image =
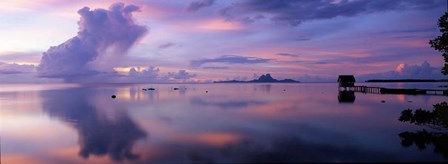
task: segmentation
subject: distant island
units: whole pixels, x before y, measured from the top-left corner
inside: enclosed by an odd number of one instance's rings
[[[287,79],[279,80],[272,78],[272,77],[269,73],[265,75],[261,75],[258,79],[256,79],[248,81],[240,81],[236,80],[224,81],[214,81],[214,83],[300,83],[300,81],[293,80],[291,79]]]
[[[364,82],[448,82],[448,79],[442,79],[438,80],[430,79],[389,79],[385,80],[377,79],[371,79],[373,80],[368,80]]]

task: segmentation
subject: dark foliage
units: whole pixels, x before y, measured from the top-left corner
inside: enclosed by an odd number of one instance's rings
[[[445,63],[443,68],[442,69],[442,73],[446,75],[448,75],[448,12],[445,12],[445,14],[439,18],[438,23],[439,28],[440,26],[440,31],[442,34],[434,39],[429,41],[429,43],[433,49],[438,50],[438,51],[443,53],[442,55],[444,58]]]

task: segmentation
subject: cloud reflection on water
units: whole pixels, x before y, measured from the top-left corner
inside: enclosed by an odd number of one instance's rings
[[[221,109],[239,109],[247,107],[251,105],[258,105],[267,104],[268,102],[261,101],[257,100],[252,100],[248,99],[244,100],[244,99],[233,100],[229,100],[223,101],[221,98],[221,100],[211,97],[213,98],[207,97],[194,97],[190,100],[193,105],[202,106],[213,106],[217,107]],[[225,97],[220,97],[223,98],[227,98]]]
[[[37,138],[10,138],[11,128],[6,129],[6,143],[35,142],[51,142],[59,147],[45,147],[38,150],[27,152],[23,147],[13,147],[27,158],[32,157],[48,163],[64,163],[71,161],[86,163],[112,163],[116,162],[149,163],[241,162],[331,162],[432,161],[444,161],[430,152],[423,152],[402,148],[396,135],[407,127],[410,132],[412,127],[401,124],[396,118],[402,108],[425,106],[427,101],[432,102],[440,101],[440,97],[404,96],[413,103],[403,102],[394,95],[382,95],[356,94],[356,102],[341,105],[338,100],[337,84],[325,84],[267,85],[263,84],[201,85],[143,85],[89,86],[59,90],[45,90],[26,98],[37,100],[36,104],[42,103],[43,111],[42,115],[57,119],[52,124],[61,124],[78,133],[65,133],[47,128],[42,128],[45,133],[55,133],[63,137],[72,138],[67,145],[45,137]],[[11,146],[2,150],[2,159],[12,159]],[[16,110],[18,116],[28,114],[29,110]],[[188,88],[185,93],[172,89],[173,87]],[[148,133],[152,134],[149,142],[139,142],[149,137]],[[143,91],[149,87],[155,87],[155,91]],[[117,94],[117,99],[111,99],[110,94]],[[10,123],[15,124],[13,120],[9,119]],[[386,103],[380,103],[385,98]],[[13,106],[19,108],[23,106]]]
[[[78,131],[79,137],[79,144],[80,148],[79,155],[85,158],[89,158],[90,155],[94,155],[98,156],[107,155],[114,160],[122,160],[126,159],[133,160],[138,158],[138,155],[132,152],[132,148],[136,141],[147,137],[147,133],[142,129],[131,119],[127,113],[116,108],[106,109],[97,109],[95,105],[90,103],[89,98],[95,93],[91,90],[82,88],[76,88],[78,89],[58,90],[42,91],[41,96],[45,98],[43,102],[44,111],[48,113],[52,117],[59,119],[67,123]],[[112,118],[103,112],[111,112],[109,111],[116,112]],[[108,103],[106,102],[98,102],[101,103]]]

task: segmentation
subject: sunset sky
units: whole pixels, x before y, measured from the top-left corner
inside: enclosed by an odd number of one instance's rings
[[[250,80],[268,72],[276,79],[288,78],[308,82],[334,82],[339,74],[353,74],[360,80],[375,78],[447,78],[439,72],[443,62],[441,54],[429,46],[428,41],[439,35],[437,20],[447,9],[447,0],[284,0],[280,1],[246,0],[237,1],[221,0],[166,1],[160,0],[128,0],[124,1],[108,0],[32,0],[0,0],[0,83],[31,82],[149,82],[157,83],[174,82],[209,82],[217,80]]]

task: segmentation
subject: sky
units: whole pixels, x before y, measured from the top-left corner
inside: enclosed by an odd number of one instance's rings
[[[0,0],[0,83],[180,83],[199,83],[223,80],[251,80],[269,72],[276,79],[288,78],[308,82],[335,82],[340,74],[354,74],[357,80],[415,78],[436,79],[447,78],[440,73],[443,62],[442,55],[430,47],[428,42],[440,34],[436,21],[447,9],[447,0],[289,0],[275,1],[253,0],[195,0],[175,1],[153,0],[128,0],[124,1],[108,0],[33,0]]]

